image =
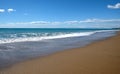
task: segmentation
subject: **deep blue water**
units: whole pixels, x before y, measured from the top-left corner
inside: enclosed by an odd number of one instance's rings
[[[66,50],[73,48],[81,47],[89,44],[95,41],[101,40],[115,35],[118,30],[114,29],[87,29],[71,28],[67,29],[59,28],[50,28],[52,29],[46,28],[41,28],[43,29],[35,28],[29,28],[31,29],[25,28],[0,28],[0,67],[6,67],[15,63],[17,63],[28,59],[45,56],[53,53],[61,51]]]

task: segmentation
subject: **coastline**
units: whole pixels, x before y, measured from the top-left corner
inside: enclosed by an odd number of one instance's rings
[[[87,46],[81,48],[77,48],[69,50],[67,50],[53,54],[49,56],[44,57],[26,61],[15,65],[9,68],[7,68],[1,71],[0,74],[120,74],[120,70],[119,72],[120,66],[120,53],[119,55],[120,49],[120,45],[119,47],[120,41],[120,33],[119,31],[118,35],[112,37],[104,40],[95,42]]]

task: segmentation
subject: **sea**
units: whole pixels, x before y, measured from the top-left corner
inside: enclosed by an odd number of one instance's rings
[[[96,28],[0,28],[0,68],[5,68],[11,66],[14,64],[31,59],[39,57],[47,56],[49,55],[60,51],[69,50],[73,48],[83,47],[87,45],[96,41],[103,40],[112,36],[116,35],[116,32],[120,30],[120,29],[106,28],[108,29],[104,28],[100,29]]]

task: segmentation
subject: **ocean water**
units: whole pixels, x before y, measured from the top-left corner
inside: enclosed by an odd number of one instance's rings
[[[37,28],[0,28],[0,68],[5,67],[7,67],[13,64],[26,60],[38,57],[46,56],[47,55],[57,52],[74,48],[81,47],[82,47],[91,43],[95,41],[101,40],[115,35],[118,30],[114,29],[89,29],[71,28]]]

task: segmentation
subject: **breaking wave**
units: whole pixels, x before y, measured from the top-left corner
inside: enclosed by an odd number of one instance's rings
[[[102,32],[111,31],[113,30],[103,30],[99,31],[95,31],[85,32],[69,33],[51,33],[53,34],[47,33],[27,33],[17,34],[13,34],[9,35],[10,37],[11,38],[6,38],[0,39],[0,44],[9,43],[20,42],[33,41],[38,41],[50,39],[57,39],[62,38],[75,37],[85,36],[89,36],[98,32]]]

